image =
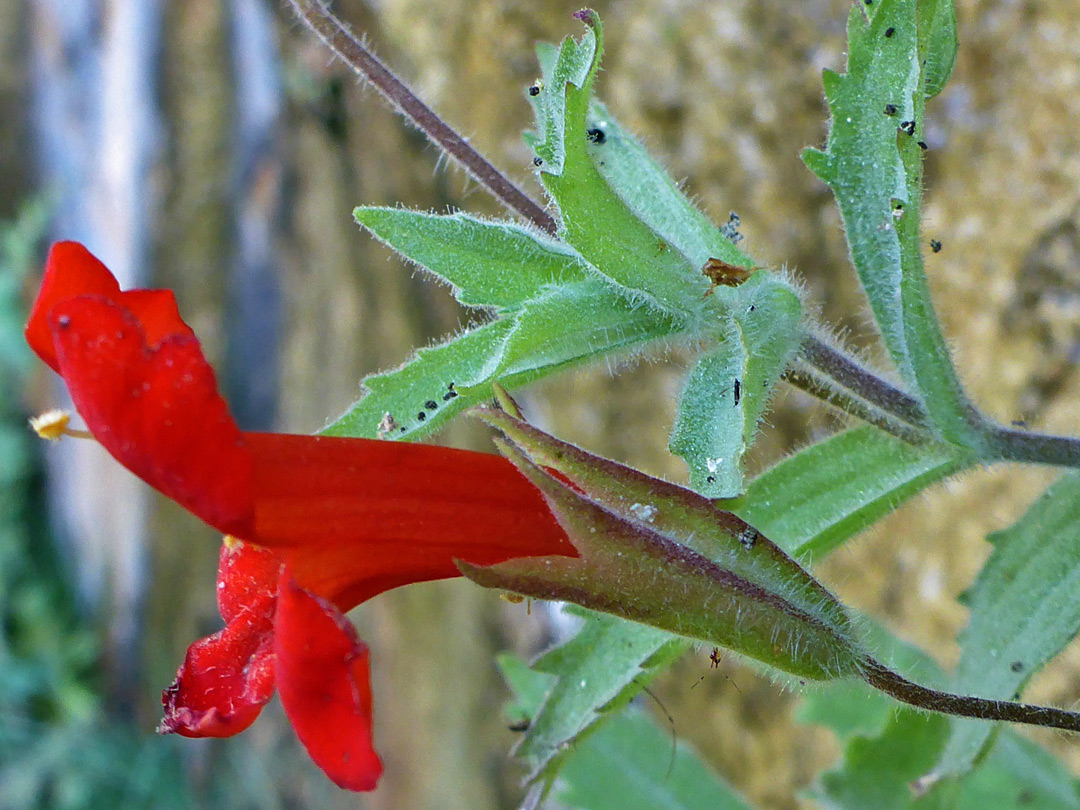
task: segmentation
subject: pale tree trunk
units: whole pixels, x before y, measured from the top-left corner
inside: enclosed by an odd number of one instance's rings
[[[42,185],[56,196],[55,238],[78,238],[109,265],[123,284],[131,287],[145,281],[150,240],[149,227],[154,204],[152,174],[156,148],[155,54],[161,9],[157,3],[144,0],[119,0],[99,6],[48,0],[33,0],[31,17],[34,135]],[[51,497],[84,597],[92,603],[100,602],[100,614],[107,631],[107,654],[110,690],[118,710],[132,712],[138,679],[137,650],[141,630],[139,611],[144,584],[146,497],[144,488],[93,444],[66,441],[50,449]]]

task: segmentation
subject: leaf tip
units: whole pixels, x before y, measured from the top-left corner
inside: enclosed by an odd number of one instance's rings
[[[522,412],[517,402],[502,385],[497,382],[492,382],[492,391],[497,405],[500,410],[519,420],[524,420]]]

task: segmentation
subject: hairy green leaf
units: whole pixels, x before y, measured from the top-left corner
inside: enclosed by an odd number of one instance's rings
[[[923,66],[924,93],[927,99],[934,97],[940,93],[950,78],[955,66],[959,46],[955,8],[953,0],[919,0],[917,9],[919,38],[919,49]]]
[[[985,441],[958,379],[932,305],[921,258],[920,215],[922,173],[924,85],[918,39],[916,0],[884,0],[871,6],[872,19],[867,20],[862,5],[853,7],[848,22],[848,71],[844,76],[826,70],[823,81],[832,118],[826,151],[806,150],[803,157],[809,168],[831,187],[842,215],[851,256],[892,359],[906,380],[916,385],[936,428],[947,441],[984,452]],[[944,27],[939,15],[930,14],[937,22],[924,30],[939,32]]]
[[[376,438],[383,435],[387,438],[418,439],[432,433],[461,411],[491,396],[490,377],[503,353],[503,348],[514,327],[513,320],[501,319],[470,330],[442,344],[420,350],[400,368],[367,377],[364,381],[367,394],[338,419],[322,431],[325,435]],[[430,403],[437,405],[434,409],[426,407]],[[380,427],[389,429],[380,435]],[[393,419],[384,420],[387,413]]]
[[[741,402],[734,406],[735,385],[741,386],[746,373],[748,355],[738,326],[733,318],[724,318],[717,331],[719,338],[718,344],[700,356],[689,376],[679,401],[677,415],[669,443],[669,451],[682,457],[689,467],[691,487],[708,497],[736,497],[743,492],[741,457],[746,448],[744,414]]]
[[[701,269],[713,257],[750,270],[755,263],[721,234],[720,230],[696,209],[668,176],[598,103],[588,104],[599,52],[592,29],[580,43],[568,39],[546,75],[542,99],[559,96],[537,104],[547,137],[536,152],[545,163],[541,176],[560,207],[567,238],[606,275],[633,291],[644,292],[655,305],[687,315],[711,309],[712,315],[698,327],[719,345],[707,350],[688,383],[672,438],[672,450],[687,459],[694,488],[711,497],[735,496],[742,491],[741,457],[754,435],[772,387],[801,337],[801,302],[786,280],[773,274],[759,273],[741,287],[709,286]],[[595,56],[589,72],[583,69],[584,53],[591,49]],[[553,149],[552,138],[562,137],[562,149]]]
[[[743,493],[742,456],[752,443],[772,390],[802,338],[801,301],[785,283],[777,283],[772,275],[760,271],[733,291],[739,302],[731,315],[722,318],[716,330],[717,344],[702,354],[689,377],[681,398],[669,445],[671,451],[685,460],[690,470],[690,486],[708,498],[732,498]]]
[[[539,111],[539,131],[544,137],[534,145],[537,156],[543,162],[546,172],[558,174],[564,172],[568,151],[585,142],[584,111],[589,102],[591,86],[597,72],[602,51],[602,28],[587,23],[587,29],[580,41],[568,36],[553,54],[549,52],[547,63],[540,61],[545,73],[544,86],[535,106]]]
[[[635,215],[670,246],[681,253],[693,268],[701,269],[711,257],[750,269],[755,267],[755,261],[726,238],[716,224],[695,207],[662,166],[657,163],[640,143],[617,122],[602,103],[593,100],[586,124],[593,137],[587,139],[586,148],[598,173],[612,190]]]
[[[453,416],[490,395],[490,386],[484,387],[485,368],[501,355],[503,345],[513,328],[513,321],[504,319],[484,324],[439,345],[421,349],[400,368],[366,377],[363,383],[368,392],[344,414],[322,431],[324,435],[374,438],[382,436],[388,438],[419,439],[442,427]],[[427,408],[428,403],[434,403],[436,408]]]
[[[364,206],[354,210],[355,220],[393,249],[453,286],[456,298],[464,305],[496,307],[503,310],[515,308],[540,294],[547,286],[582,280],[590,275],[577,254],[565,244],[514,223],[483,220],[461,213],[438,215],[408,209]]]
[[[420,350],[411,360],[398,369],[364,378],[367,395],[323,432],[329,435],[419,439],[437,430],[465,409],[492,397],[492,383],[497,380],[507,388],[515,388],[560,369],[671,336],[676,324],[659,312],[631,305],[600,280],[592,279],[543,288],[540,294],[503,318],[472,329],[443,344]]]
[[[871,426],[861,426],[839,433],[785,458],[751,482],[743,502],[735,508],[736,513],[763,532],[787,552],[797,557],[819,558],[870,525],[916,493],[967,466],[966,457],[948,446],[935,444],[914,447]]]
[[[999,744],[975,767],[954,779],[940,780],[936,773],[927,774],[925,763],[941,756],[947,745],[950,725],[961,721],[939,716],[921,715],[908,708],[896,709],[896,703],[860,682],[848,681],[824,684],[805,696],[797,716],[801,722],[823,724],[834,731],[846,748],[843,763],[823,776],[813,795],[824,807],[847,810],[866,807],[923,810],[985,810],[989,808],[1080,808],[1080,785],[1054,757],[1008,728],[997,727]],[[868,646],[891,667],[923,683],[940,684],[948,679],[929,656],[868,621],[862,623]]]
[[[553,798],[563,806],[588,810],[636,808],[747,810],[747,805],[685,743],[676,743],[642,711],[631,706],[620,710],[668,660],[662,648],[648,658],[649,671],[629,669],[616,679],[627,683],[614,699],[580,714],[579,682],[603,700],[605,689],[595,689],[610,676],[596,664],[596,660],[638,658],[652,646],[620,641],[628,635],[641,636],[649,628],[575,608],[586,622],[576,636],[554,652],[561,652],[558,662],[545,655],[532,669],[508,653],[500,656],[497,663],[513,693],[507,712],[515,722],[534,718],[517,753],[521,757],[529,739],[542,725],[549,731],[562,725],[564,730],[581,729],[555,747],[543,773],[545,787],[550,788],[557,776]],[[558,668],[558,680],[544,669]]]
[[[881,734],[872,738],[855,736],[846,744],[842,765],[822,775],[820,788],[811,795],[825,806],[837,810],[901,810],[912,805],[911,783],[932,763],[947,734],[948,722],[943,716],[921,714],[909,709],[901,709],[890,718]]]
[[[522,305],[495,373],[499,377],[554,368],[595,357],[611,355],[616,351],[675,336],[677,323],[662,313],[652,309],[633,305],[600,279],[590,280],[550,287],[535,298]]]
[[[935,793],[944,797],[943,806],[948,802],[949,810],[986,810],[990,808],[1005,810],[1080,810],[1080,784],[1056,758],[1035,743],[1006,730],[995,750],[955,788],[944,786]]]
[[[567,37],[544,84],[537,106],[541,111],[538,127],[544,139],[532,142],[540,162],[540,179],[559,207],[561,234],[597,271],[624,290],[627,297],[682,318],[693,317],[703,323],[703,313],[717,306],[703,297],[709,286],[703,275],[635,214],[612,189],[597,170],[590,153],[589,143],[596,145],[599,129],[590,135],[587,123],[592,87],[602,50],[602,32],[597,18],[587,17],[588,30],[579,42]]]
[[[868,22],[860,5],[851,8],[848,23],[848,63],[846,76],[826,70],[823,76],[826,98],[832,118],[826,151],[806,150],[803,158],[813,172],[833,189],[844,223],[851,256],[891,356],[906,380],[914,379],[904,336],[901,304],[898,293],[902,278],[899,243],[894,223],[894,200],[907,204],[906,175],[896,147],[900,124],[916,120],[915,96],[919,86],[914,19],[914,0],[886,0],[876,6],[872,24]],[[894,34],[887,38],[884,33],[892,27]]]
[[[514,753],[530,767],[530,780],[550,784],[580,741],[613,713],[628,704],[661,670],[689,647],[690,642],[664,631],[571,606],[569,612],[584,619],[583,625],[571,639],[543,655],[532,666],[532,680],[503,664],[503,669],[522,702],[519,708],[531,718],[528,730]],[[527,696],[535,696],[542,685],[542,702],[532,703]]]
[[[1080,473],[1070,472],[1049,488],[1014,526],[987,537],[995,548],[965,598],[971,610],[969,625],[960,637],[961,654],[952,690],[985,697],[1006,699],[1018,695],[1031,676],[1062,649],[1080,630],[1080,494]],[[954,719],[947,749],[934,771],[938,777],[966,773],[991,741],[995,727],[977,721]]]
[[[511,652],[497,653],[496,663],[511,692],[511,697],[505,708],[508,719],[516,725],[525,726],[527,731],[533,724],[533,718],[539,711],[545,699],[558,680],[556,675],[535,670]]]

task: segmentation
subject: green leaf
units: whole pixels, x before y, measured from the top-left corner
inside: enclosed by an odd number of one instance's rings
[[[951,796],[944,790],[936,791],[952,799],[948,810],[986,810],[990,808],[1005,810],[1080,810],[1080,784],[1058,760],[1038,745],[1006,730],[1002,735],[1001,742],[984,763],[969,774]]]
[[[506,712],[509,718],[516,722],[525,720],[531,728],[533,718],[539,711],[546,697],[557,681],[557,676],[532,669],[514,654],[508,653],[501,653],[496,656],[497,665],[512,694],[511,699],[506,706]]]
[[[579,42],[567,39],[554,59],[546,52],[544,87],[535,104],[542,141],[533,143],[542,162],[541,178],[559,206],[564,235],[598,271],[621,286],[623,294],[637,303],[643,300],[677,318],[672,330],[720,341],[720,346],[706,355],[690,380],[673,436],[672,449],[687,458],[694,486],[711,496],[732,496],[742,491],[741,456],[752,440],[773,385],[801,337],[800,300],[785,279],[763,272],[742,287],[710,286],[701,270],[710,257],[751,269],[754,261],[734,247],[690,202],[637,142],[625,133],[601,105],[589,101],[601,49],[598,24]]]
[[[967,466],[966,456],[945,445],[931,444],[915,447],[870,426],[861,426],[839,433],[789,456],[752,481],[743,502],[734,511],[793,556],[819,558],[876,521],[916,493]]]
[[[561,44],[549,69],[545,70],[546,77],[544,86],[536,104],[541,111],[540,130],[544,137],[536,146],[536,154],[544,163],[546,172],[560,174],[564,169],[568,150],[585,143],[584,111],[588,104],[592,86],[602,53],[602,28],[587,24],[587,30],[579,41],[567,36]]]
[[[901,283],[900,249],[893,218],[893,200],[906,201],[905,172],[897,150],[898,124],[917,118],[913,98],[918,86],[914,16],[914,0],[883,0],[875,10],[873,23],[868,23],[860,6],[852,6],[848,22],[848,71],[845,76],[826,70],[823,75],[826,98],[831,114],[831,127],[826,151],[806,150],[803,157],[810,169],[832,188],[842,216],[853,261],[890,354],[905,379],[914,379],[904,337],[901,305],[897,293]],[[885,111],[888,104],[895,106],[894,116]],[[892,37],[884,37],[887,28],[895,29]]]
[[[641,710],[630,708],[607,722],[602,729],[582,742],[561,771],[559,787],[554,792],[554,799],[563,806],[586,810],[748,810],[748,805],[704,763],[693,749],[681,742],[673,748],[672,737],[661,729]]]
[[[1062,650],[1080,630],[1080,494],[1080,473],[1070,472],[1049,488],[1014,526],[987,537],[995,548],[966,597],[971,613],[969,624],[960,637],[961,654],[952,690],[984,697],[1007,699],[1019,693],[1033,674]],[[946,752],[933,771],[938,777],[965,773],[990,743],[994,725],[955,718]]]
[[[684,459],[690,470],[690,486],[707,497],[736,497],[743,492],[741,457],[746,448],[744,414],[741,404],[733,405],[736,385],[742,386],[749,355],[741,340],[742,335],[734,319],[724,318],[718,345],[702,354],[690,374],[680,398],[677,415],[669,443],[669,450]]]
[[[944,745],[949,724],[943,716],[921,714],[909,709],[902,709],[892,716],[881,733],[871,738],[855,736],[846,744],[842,765],[822,775],[819,786],[810,796],[831,810],[985,810],[1066,810],[1080,808],[1080,785],[1057,760],[1037,745],[1008,730],[1002,732],[1002,744],[962,780],[938,784],[923,795],[926,785],[917,779]]]
[[[920,217],[924,91],[917,30],[916,0],[884,0],[872,6],[872,20],[865,19],[862,5],[852,7],[848,27],[848,73],[842,76],[826,70],[823,80],[832,118],[827,151],[806,150],[804,157],[809,168],[831,187],[842,215],[851,256],[888,349],[903,378],[917,387],[935,427],[946,441],[985,452],[988,448],[958,379],[932,305],[921,258]],[[944,11],[930,15],[936,22],[934,42],[940,42]]]
[[[550,287],[521,307],[494,376],[499,377],[551,370],[569,363],[612,354],[617,351],[674,336],[678,327],[676,322],[659,311],[633,305],[599,278],[574,283]]]
[[[322,431],[324,435],[377,438],[386,413],[392,415],[394,426],[386,438],[419,439],[435,431],[461,411],[491,396],[491,374],[502,356],[504,345],[514,328],[513,320],[502,319],[479,326],[443,344],[420,350],[401,368],[367,377],[363,383],[368,393],[337,420]],[[427,403],[435,403],[436,409],[427,408]]]
[[[664,169],[650,156],[645,148],[613,118],[602,103],[593,100],[586,125],[588,129],[602,133],[602,137],[588,139],[586,148],[598,173],[610,188],[636,216],[670,246],[680,252],[693,268],[701,269],[711,257],[752,270],[756,263],[724,236],[714,222],[697,209]]]
[[[716,808],[720,810],[746,810],[741,798],[706,766],[687,744],[676,745],[644,712],[627,705],[651,677],[685,648],[685,642],[673,636],[649,640],[652,629],[573,607],[572,611],[586,620],[576,636],[529,668],[512,654],[499,655],[498,665],[513,694],[506,713],[515,721],[535,717],[517,754],[522,757],[532,735],[555,733],[543,746],[548,756],[528,759],[542,771],[548,788],[555,783],[554,799],[564,806],[592,810],[611,808]],[[582,681],[599,702],[591,707],[579,698]]]
[[[587,121],[592,87],[602,50],[602,30],[595,16],[588,18],[589,29],[580,41],[565,39],[538,101],[538,127],[544,138],[533,146],[541,161],[540,178],[559,207],[561,235],[601,274],[623,289],[626,296],[637,303],[644,303],[680,318],[694,317],[700,324],[706,321],[704,313],[716,310],[717,304],[703,297],[709,286],[698,267],[692,267],[685,257],[645,224],[618,196],[599,173],[590,153]]]
[[[569,641],[545,654],[532,665],[531,674],[544,677],[528,679],[511,667],[507,675],[519,696],[520,708],[535,715],[515,754],[529,765],[532,779],[551,783],[575,744],[596,728],[598,723],[629,703],[661,670],[689,647],[691,642],[664,631],[571,606],[569,612],[584,619],[581,629]],[[533,701],[541,688],[547,693],[540,706]]]
[[[887,723],[883,732],[874,738],[855,736],[846,744],[842,765],[822,775],[819,788],[810,795],[832,810],[901,810],[912,805],[911,783],[932,763],[948,732],[948,722],[943,716],[922,714],[911,709],[900,709]]]
[[[513,223],[483,220],[461,213],[438,215],[399,208],[361,206],[353,211],[356,221],[393,249],[453,286],[455,296],[463,305],[496,307],[503,310],[512,309],[537,296],[548,285],[582,280],[590,275],[577,254],[567,245]]]
[[[917,11],[919,36],[919,48],[923,66],[924,92],[927,100],[939,94],[947,83],[955,67],[959,45],[955,7],[953,0],[919,0]]]
[[[322,432],[327,435],[376,437],[387,413],[393,417],[394,428],[385,438],[419,439],[443,427],[447,421],[469,407],[492,397],[492,383],[497,380],[507,388],[515,388],[563,368],[671,336],[676,324],[660,312],[632,306],[600,280],[592,279],[545,288],[536,298],[529,300],[511,315],[483,325],[438,346],[423,349],[399,369],[370,376],[363,381],[368,394]]]
[[[731,291],[740,303],[733,308],[734,314],[719,321],[717,345],[704,353],[691,373],[681,398],[669,445],[671,452],[682,457],[690,468],[690,486],[708,498],[732,498],[743,493],[742,456],[751,445],[773,388],[802,339],[801,301],[789,287],[768,273],[758,272],[745,283]]]

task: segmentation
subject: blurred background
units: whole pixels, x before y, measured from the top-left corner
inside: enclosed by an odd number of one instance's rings
[[[220,627],[212,591],[219,539],[180,509],[153,495],[89,442],[43,446],[25,428],[26,416],[63,403],[63,389],[23,347],[21,329],[49,240],[81,239],[128,285],[172,287],[218,372],[242,428],[312,432],[340,414],[358,395],[362,375],[404,362],[411,350],[460,327],[470,316],[354,226],[350,211],[360,202],[499,215],[500,210],[316,43],[275,0],[0,0],[0,808],[510,808],[521,797],[493,654],[505,648],[532,655],[556,635],[550,620],[463,582],[415,586],[375,599],[353,615],[373,651],[377,743],[388,768],[380,790],[363,797],[336,791],[304,756],[275,703],[249,732],[229,741],[155,738],[161,695],[191,641]],[[954,81],[929,107],[925,235],[945,245],[926,262],[945,328],[973,397],[993,415],[1050,430],[1080,432],[1080,1],[958,0],[962,49]],[[718,223],[737,210],[748,249],[762,263],[789,266],[805,279],[811,299],[852,344],[879,360],[829,193],[799,162],[798,150],[826,138],[820,70],[842,69],[847,2],[840,0],[598,0],[608,48],[597,91]],[[334,7],[446,119],[539,198],[520,131],[531,124],[524,91],[537,75],[532,45],[579,33],[578,0],[349,0]],[[952,666],[966,611],[955,601],[990,550],[982,538],[1016,519],[1054,473],[1002,467],[968,474],[920,497],[819,567],[844,598]],[[730,661],[711,671],[706,651],[682,660],[656,688],[679,737],[693,742],[723,774],[763,808],[796,808],[796,793],[839,754],[828,732],[789,720],[796,698]],[[560,435],[649,471],[679,479],[683,472],[664,446],[686,358],[675,355],[565,375],[528,390],[524,401],[535,418]],[[835,419],[790,390],[781,394],[752,461],[758,467],[836,427]],[[1080,650],[1074,646],[1029,689],[1031,699],[1070,702],[1076,695]],[[439,438],[460,446],[489,447],[481,430],[456,424]]]

